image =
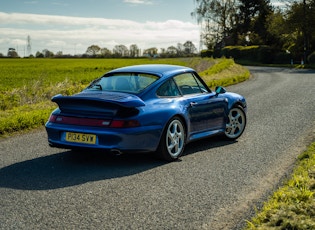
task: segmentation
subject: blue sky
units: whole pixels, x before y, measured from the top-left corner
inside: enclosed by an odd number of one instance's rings
[[[32,54],[47,49],[53,52],[61,51],[65,54],[77,54],[84,53],[89,46],[94,44],[111,49],[116,45],[124,44],[128,47],[132,44],[137,44],[139,48],[143,50],[151,47],[164,48],[188,41],[192,41],[198,49],[199,43],[199,32],[200,28],[190,14],[194,9],[194,0],[1,0],[0,13],[0,53],[6,55],[9,47],[16,48],[20,56],[26,55],[26,42],[28,34],[31,38]]]
[[[194,8],[194,0],[2,0],[0,10],[4,12],[11,13],[17,12],[22,13],[28,13],[50,15],[59,15],[79,17],[93,17],[102,18],[119,19],[134,20],[140,22],[144,22],[149,20],[158,21],[163,21],[173,19],[184,21],[194,21],[190,15]]]
[[[142,50],[154,47],[160,49],[191,41],[199,49],[200,28],[195,19],[190,16],[195,7],[194,0],[1,0],[0,7],[0,53],[6,55],[9,48],[15,48],[21,57],[28,55],[27,50],[27,36],[30,36],[31,40],[32,54],[47,49],[55,53],[61,51],[65,54],[80,54],[85,53],[86,49],[91,45],[97,45],[103,48],[105,47],[111,50],[116,45],[124,45],[129,48],[131,44],[135,44]]]

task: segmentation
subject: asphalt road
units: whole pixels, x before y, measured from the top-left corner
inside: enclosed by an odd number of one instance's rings
[[[108,156],[96,153],[76,155],[68,151],[48,147],[44,129],[0,141],[0,229],[240,229],[251,216],[255,206],[259,207],[261,203],[290,171],[297,155],[312,141],[315,135],[315,71],[274,68],[249,67],[254,76],[248,81],[228,88],[228,90],[243,94],[248,100],[248,125],[242,137],[237,142],[223,142],[216,137],[192,143],[187,146],[185,154],[179,161],[167,164],[143,154],[115,156]]]

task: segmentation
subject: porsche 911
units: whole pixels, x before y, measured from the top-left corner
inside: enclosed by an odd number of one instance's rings
[[[215,135],[220,135],[223,139],[234,140],[240,137],[244,131],[247,119],[246,115],[247,105],[244,97],[235,93],[227,92],[225,88],[219,86],[212,91],[194,69],[182,66],[158,64],[148,64],[123,67],[108,72],[92,82],[82,92],[70,96],[56,95],[52,99],[58,106],[51,114],[45,126],[48,136],[48,142],[50,146],[75,150],[100,150],[117,154],[137,152],[143,152],[154,153],[162,159],[168,161],[176,160],[181,156],[187,143]]]

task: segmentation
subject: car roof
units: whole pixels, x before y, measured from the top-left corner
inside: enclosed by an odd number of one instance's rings
[[[194,71],[194,70],[188,67],[181,66],[177,65],[161,64],[145,64],[141,65],[136,65],[124,67],[113,70],[107,73],[114,73],[131,72],[144,73],[148,73],[153,74],[161,76],[160,77],[172,74],[176,74],[181,73]]]

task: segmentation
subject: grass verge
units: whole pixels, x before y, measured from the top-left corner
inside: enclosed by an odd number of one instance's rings
[[[211,68],[207,69],[206,70],[199,73],[200,75],[205,81],[210,88],[212,88],[219,85],[222,86],[227,86],[235,84],[242,82],[246,80],[250,77],[250,73],[247,69],[242,66],[237,64],[231,59],[220,59],[220,61],[214,64]]]
[[[4,111],[0,111],[1,116],[0,119],[0,136],[3,137],[17,132],[24,131],[36,128],[44,125],[53,109],[57,106],[48,100],[47,102],[42,102],[35,104],[25,105],[21,106],[8,110]]]
[[[298,157],[297,166],[296,166],[290,179],[278,190],[271,197],[264,205],[261,211],[250,221],[248,221],[246,229],[256,230],[287,229],[298,230],[315,229],[315,154],[315,142],[313,142],[309,148]]]

